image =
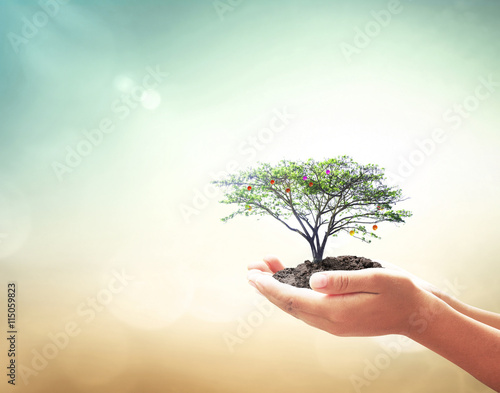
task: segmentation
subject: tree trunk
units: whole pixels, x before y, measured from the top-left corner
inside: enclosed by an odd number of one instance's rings
[[[313,257],[313,261],[314,263],[323,261],[323,255],[326,243],[327,242],[323,242],[318,248],[316,245],[314,241],[315,240],[310,240],[309,243],[312,253]]]
[[[318,251],[314,246],[311,245],[312,250],[313,254],[313,261],[314,263],[322,261],[323,257],[324,248],[320,248]]]

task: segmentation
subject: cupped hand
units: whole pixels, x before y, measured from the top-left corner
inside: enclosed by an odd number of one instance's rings
[[[427,301],[426,292],[406,275],[394,269],[366,269],[355,271],[332,271],[316,273],[311,277],[310,284],[313,290],[298,288],[279,282],[272,277],[272,273],[280,270],[284,267],[276,257],[267,257],[263,262],[249,265],[248,279],[263,295],[279,308],[313,326],[339,336],[372,336],[390,334],[408,334],[413,326],[412,314]]]
[[[398,266],[385,261],[374,260],[379,263],[386,269],[394,271],[411,279],[417,286],[453,306],[457,302],[434,285],[413,274]],[[251,262],[247,267],[249,271],[254,269],[273,274],[285,268],[281,261],[275,256],[269,255],[264,257],[263,261]]]

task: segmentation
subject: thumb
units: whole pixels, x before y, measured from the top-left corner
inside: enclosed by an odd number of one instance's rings
[[[369,268],[355,271],[331,271],[314,273],[310,279],[310,286],[315,291],[327,294],[342,294],[362,292],[369,293],[379,293],[381,288],[381,281],[382,275],[386,273],[382,269],[376,268]]]

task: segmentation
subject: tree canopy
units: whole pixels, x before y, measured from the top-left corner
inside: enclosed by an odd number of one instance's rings
[[[411,212],[404,210],[394,210],[394,206],[405,199],[402,195],[402,190],[387,185],[383,169],[374,164],[360,165],[347,155],[322,161],[308,160],[304,162],[298,161],[282,160],[278,164],[258,163],[257,167],[243,170],[211,183],[223,188],[225,198],[220,203],[237,205],[237,210],[221,220],[226,222],[238,215],[253,216],[269,215],[304,238],[309,243],[315,262],[321,261],[327,241],[331,236],[336,236],[343,231],[365,242],[371,242],[371,238],[380,238],[375,232],[378,228],[377,223],[385,222],[404,223],[404,218],[412,216]]]

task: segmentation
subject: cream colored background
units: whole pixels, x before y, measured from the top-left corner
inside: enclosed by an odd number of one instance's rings
[[[17,392],[302,392],[317,389],[354,393],[349,377],[363,374],[366,359],[372,361],[381,351],[380,342],[391,338],[337,338],[315,330],[276,309],[260,321],[255,303],[263,301],[245,282],[246,264],[273,252],[291,267],[310,257],[307,244],[272,219],[238,218],[225,225],[218,220],[230,211],[212,195],[198,213],[185,220],[179,209],[191,205],[197,190],[202,193],[212,177],[234,159],[242,168],[260,161],[330,157],[346,153],[363,163],[377,163],[393,173],[418,149],[415,141],[429,138],[436,127],[446,130],[448,138],[400,183],[409,199],[401,206],[415,213],[405,226],[380,225],[382,240],[366,245],[344,236],[330,243],[329,255],[353,254],[393,262],[447,290],[474,305],[500,313],[498,277],[500,273],[498,233],[499,211],[498,111],[500,92],[492,93],[456,130],[443,120],[442,114],[474,93],[481,77],[499,78],[497,4],[484,1],[402,2],[403,10],[348,64],[338,45],[353,41],[356,26],[362,28],[372,20],[370,12],[387,8],[386,2],[309,1],[243,2],[220,18],[210,1],[68,2],[16,55],[6,37],[9,32],[20,32],[23,22],[41,9],[33,1],[2,4],[1,108],[0,159],[0,235],[0,285],[18,282],[18,353],[20,363],[30,368],[34,351],[43,352],[52,334],[61,333],[70,321],[82,329],[26,386],[19,374]],[[415,345],[410,345],[362,392],[485,392],[490,391],[451,363]],[[146,68],[158,66],[170,75],[155,89],[153,106],[141,103],[61,182],[52,169],[53,162],[64,160],[66,146],[75,146],[103,117],[117,117],[109,106],[144,76]],[[251,158],[237,147],[268,125],[275,109],[285,108],[297,117]],[[114,273],[123,271],[133,277],[89,323],[77,310],[108,287]],[[252,333],[230,349],[224,339],[250,318],[258,318]],[[0,300],[0,325],[5,327],[5,300]],[[6,343],[1,339],[0,358],[4,368]],[[2,391],[11,389],[3,376]]]

